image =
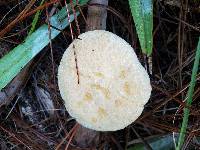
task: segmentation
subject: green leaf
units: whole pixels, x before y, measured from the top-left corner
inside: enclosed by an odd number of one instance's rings
[[[183,119],[182,124],[180,135],[178,143],[178,147],[177,145],[176,150],[180,150],[184,142],[184,140],[186,132],[188,121],[190,110],[189,108],[191,107],[193,94],[195,85],[196,83],[196,78],[199,67],[200,55],[200,36],[199,39],[198,44],[196,52],[195,59],[193,67],[192,74],[190,82],[190,85],[187,93],[186,104],[187,107],[184,108],[184,115]]]
[[[169,135],[167,135],[159,137],[154,138],[147,140],[147,144],[148,142],[149,144],[150,145],[152,149],[161,150],[173,150],[174,148],[173,137],[170,133]],[[146,150],[145,145],[142,143],[138,143],[133,146],[127,149],[130,150]],[[175,139],[177,139],[177,136],[175,136]]]
[[[37,23],[39,19],[40,13],[41,15],[41,10],[40,10],[38,11],[37,11],[32,22],[30,31],[29,31],[28,35],[31,35],[34,31]],[[40,7],[44,2],[44,0],[42,0],[40,3]]]
[[[25,39],[25,42],[24,42],[16,47],[12,50],[6,55],[4,57],[0,59],[0,90],[6,86],[21,70],[26,64],[40,52],[43,48],[49,44],[49,36],[48,25],[44,24],[46,25],[43,25]],[[68,23],[66,8],[64,6],[58,13],[50,18],[50,24],[55,27],[61,30],[62,30],[69,25],[69,21]],[[51,28],[51,39],[53,39],[61,32],[53,28]],[[85,4],[88,0],[80,0],[79,3],[81,5]],[[72,14],[71,17],[71,21],[74,20],[74,16]],[[78,11],[76,15],[79,15]]]
[[[135,22],[136,28],[140,43],[141,47],[143,53],[147,54],[149,56],[152,52],[153,39],[152,35],[153,25],[153,5],[152,0],[129,0],[129,3],[131,10],[134,22]]]

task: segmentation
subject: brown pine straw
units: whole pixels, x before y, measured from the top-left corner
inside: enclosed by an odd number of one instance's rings
[[[65,150],[68,150],[68,148],[72,140],[76,133],[79,126],[79,123],[75,128],[71,136],[70,137],[66,147]]]
[[[73,137],[75,135],[74,131],[78,131],[77,130],[79,126],[79,125],[77,122],[74,126],[65,137],[66,138],[63,138],[61,142],[56,146],[55,150],[59,150],[59,149],[64,142],[68,139],[69,136],[70,138],[69,140],[68,143],[70,143],[70,139],[72,140],[71,137]],[[71,134],[72,136],[70,136]]]
[[[47,3],[44,4],[29,12],[28,12],[34,4],[36,0],[31,0],[31,1],[25,8],[17,17],[2,30],[0,32],[0,38],[4,37],[4,35],[10,31],[18,22],[22,21],[27,18],[27,17],[32,15],[38,11],[38,10],[42,10],[42,9],[46,8],[51,5],[60,0],[52,0],[51,2]]]
[[[19,139],[12,133],[8,131],[8,130],[1,126],[0,127],[3,131],[4,131],[9,134],[9,136],[13,137],[14,139],[25,146],[26,148],[31,149],[31,148]]]

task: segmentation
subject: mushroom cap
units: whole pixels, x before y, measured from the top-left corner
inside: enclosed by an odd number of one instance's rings
[[[125,128],[127,126],[136,120],[141,114],[145,105],[150,98],[151,90],[150,80],[146,71],[140,63],[132,47],[124,40],[118,36],[110,32],[102,30],[96,30],[92,31],[89,31],[82,34],[69,45],[62,58],[58,71],[58,84],[61,95],[65,102],[65,106],[70,115],[76,119],[76,121],[87,128],[93,129],[99,131],[113,131]]]

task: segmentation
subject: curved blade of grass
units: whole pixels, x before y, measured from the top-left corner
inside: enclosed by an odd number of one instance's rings
[[[153,41],[152,37],[153,23],[153,5],[152,0],[129,0],[129,3],[131,10],[134,22],[135,22],[136,28],[140,43],[141,47],[143,53],[147,54],[149,56],[152,52],[152,47]]]
[[[38,11],[37,11],[32,22],[30,31],[29,31],[28,35],[31,35],[35,30],[36,25],[38,21],[39,17],[41,13],[41,10],[40,10]],[[40,3],[40,7],[44,2],[44,0],[42,0]]]
[[[186,136],[186,131],[188,123],[188,120],[190,111],[189,107],[190,108],[192,101],[192,100],[194,89],[196,82],[196,78],[199,66],[200,56],[200,38],[199,36],[199,40],[196,52],[195,59],[193,67],[191,79],[189,88],[187,93],[186,106],[189,106],[184,108],[184,115],[181,128],[180,134],[178,142],[178,147],[177,145],[176,150],[180,150],[184,142],[185,134]]]
[[[2,58],[0,60],[0,90],[6,86],[21,70],[26,64],[40,52],[43,48],[49,44],[48,31],[48,25],[44,24],[46,25],[43,25],[34,32],[29,36],[26,38],[24,42],[16,47],[12,50],[6,55]],[[61,30],[68,26],[70,24],[69,23],[67,19],[67,13],[65,8],[61,10],[55,15],[50,18],[50,24],[55,27]],[[53,28],[51,28],[51,39],[53,39],[61,32]],[[81,5],[85,4],[88,0],[80,0],[79,3]],[[72,14],[70,17],[70,21],[74,20],[74,16]],[[76,13],[77,15],[80,13]]]

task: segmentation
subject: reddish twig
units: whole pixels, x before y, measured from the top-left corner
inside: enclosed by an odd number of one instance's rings
[[[52,45],[51,34],[51,28],[50,24],[49,17],[48,9],[46,7],[46,12],[48,27],[48,29],[49,41],[51,53],[51,58],[52,62],[51,60],[52,66],[53,76],[53,80],[55,86],[56,85],[55,72],[54,60],[53,51]],[[55,92],[56,94],[56,87],[54,87]]]
[[[25,9],[20,13],[16,19],[15,19],[2,30],[0,32],[0,38],[1,38],[13,28],[18,22],[22,21],[27,18],[27,17],[32,15],[38,11],[39,10],[41,10],[49,6],[50,5],[51,5],[58,1],[59,0],[53,0],[52,2],[46,3],[29,12],[28,12],[34,3],[32,3],[36,1],[34,0],[34,1],[29,3]]]
[[[71,136],[70,137],[66,147],[65,150],[68,150],[68,148],[73,138],[74,137],[79,126],[77,123],[77,126],[75,126],[74,130]]]
[[[61,146],[68,138],[73,132],[75,129],[76,131],[79,126],[79,124],[77,122],[76,124],[70,131],[62,141],[56,146],[55,150],[58,150]]]
[[[74,8],[73,2],[74,1],[70,0],[70,4],[73,12],[76,25],[78,31],[78,35],[80,35],[80,30],[79,25],[77,19],[76,12]]]
[[[77,75],[77,81],[78,85],[80,82],[79,71],[78,66],[77,55],[75,49],[75,45],[73,45],[74,53],[76,67]],[[65,4],[68,16],[68,21],[69,21],[71,36],[73,42],[74,39],[73,32],[71,23],[69,11],[68,6],[65,0]]]

